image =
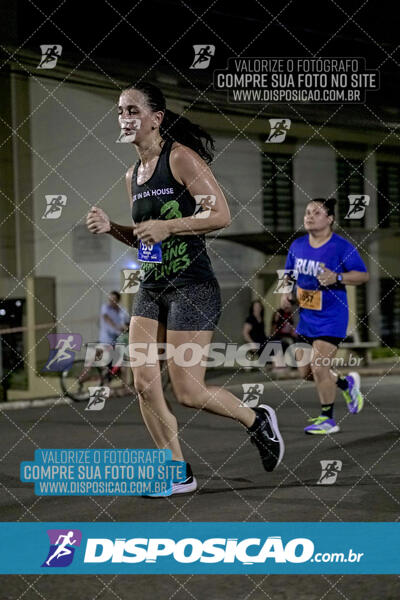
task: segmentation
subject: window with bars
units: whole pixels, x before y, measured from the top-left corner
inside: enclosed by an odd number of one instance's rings
[[[382,278],[380,281],[380,296],[381,336],[382,340],[389,346],[400,347],[400,278]]]
[[[262,159],[263,195],[263,222],[266,229],[273,231],[284,231],[293,230],[294,224],[293,172],[292,163],[292,154],[267,155],[263,154]]]
[[[378,223],[380,228],[398,228],[400,224],[400,164],[389,162],[377,161],[377,170],[378,192],[377,196],[378,212]]]
[[[364,194],[364,164],[362,159],[338,158],[336,162],[337,174],[337,185],[338,189],[337,193],[338,205],[336,218],[340,226],[346,228],[356,228],[365,227],[365,216],[361,219],[344,219],[349,209],[349,195],[360,195]]]

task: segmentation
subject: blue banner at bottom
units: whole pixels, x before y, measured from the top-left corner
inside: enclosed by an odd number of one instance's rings
[[[0,524],[1,548],[0,574],[9,574],[252,574],[399,574],[400,523],[344,523],[340,522],[320,523],[301,522],[283,523],[195,522],[189,523],[75,522],[23,523],[8,522]]]

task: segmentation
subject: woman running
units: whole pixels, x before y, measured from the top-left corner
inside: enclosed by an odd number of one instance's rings
[[[230,212],[224,196],[209,167],[213,154],[213,141],[209,134],[187,119],[168,110],[161,90],[150,84],[142,83],[123,90],[119,100],[119,120],[122,131],[134,145],[139,156],[138,162],[127,171],[126,178],[134,225],[124,226],[112,223],[102,209],[93,207],[87,218],[88,229],[94,233],[107,233],[129,245],[139,245],[138,257],[142,262],[143,277],[136,299],[130,326],[130,343],[166,342],[177,348],[189,343],[199,344],[203,348],[210,343],[221,312],[220,290],[207,255],[204,233],[227,227],[230,223]],[[239,399],[222,387],[208,386],[205,382],[205,367],[200,364],[182,367],[170,358],[168,365],[171,382],[177,400],[183,405],[235,419],[245,426],[260,455],[265,469],[270,472],[279,465],[285,450],[273,409],[265,405],[252,409],[242,404]],[[184,461],[183,453],[179,442],[177,421],[164,397],[160,377],[160,369],[158,365],[133,366],[134,384],[144,422],[157,448],[171,448],[173,460]],[[187,463],[187,480],[173,484],[172,494],[191,492],[197,489],[197,483]]]
[[[298,271],[296,291],[299,304],[300,317],[297,329],[300,340],[312,345],[313,357],[310,364],[299,368],[304,379],[314,379],[316,384],[321,406],[321,414],[316,418],[311,419],[312,423],[303,430],[308,434],[326,434],[339,432],[339,428],[333,415],[337,386],[343,392],[349,412],[356,414],[360,412],[363,406],[363,397],[360,391],[360,375],[353,372],[342,378],[331,370],[332,360],[335,356],[340,342],[345,338],[349,314],[346,290],[345,285],[360,285],[366,283],[369,279],[366,267],[357,250],[350,242],[333,232],[335,198],[326,199],[318,198],[307,204],[303,223],[308,234],[295,240],[290,247],[286,262],[285,269]],[[282,295],[282,305],[286,304],[291,295]]]

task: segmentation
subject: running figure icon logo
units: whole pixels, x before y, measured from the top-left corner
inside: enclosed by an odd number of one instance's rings
[[[80,546],[82,538],[82,534],[80,530],[68,530],[52,529],[47,531],[50,542],[50,546],[47,557],[41,567],[68,567],[72,562],[76,547]]]
[[[273,293],[290,294],[292,291],[298,277],[298,272],[295,270],[290,270],[285,269],[281,270],[277,270],[278,278],[278,282],[276,287]]]
[[[253,408],[257,406],[264,391],[264,384],[257,383],[255,384],[242,384],[243,392],[243,396],[242,400],[243,404],[251,408]]]
[[[269,119],[270,127],[270,132],[268,137],[265,141],[265,143],[280,143],[284,141],[286,137],[287,133],[290,129],[291,125],[291,119]]]
[[[85,410],[91,410],[98,411],[104,409],[106,399],[110,396],[110,388],[106,386],[99,387],[97,386],[95,387],[89,387],[89,400]]]
[[[42,54],[41,59],[37,68],[42,69],[51,69],[55,67],[58,59],[61,55],[62,51],[62,45],[40,45],[41,52]]]
[[[50,334],[46,336],[49,341],[50,351],[48,359],[42,371],[61,371],[68,370],[73,364],[75,357],[75,353],[81,349],[82,341],[82,336],[79,334],[74,334],[63,333],[59,334]]]
[[[211,207],[216,205],[216,195],[194,195],[195,203],[196,201],[196,206],[195,211],[193,217],[198,218],[204,219],[209,217],[211,213]]]
[[[131,143],[135,140],[136,136],[136,132],[140,129],[141,125],[141,119],[135,118],[125,118],[119,117],[119,122],[121,129],[120,134],[115,143]]]
[[[66,195],[45,195],[46,202],[46,206],[45,211],[41,219],[58,219],[61,215],[63,207],[66,205],[67,199]]]
[[[320,462],[322,471],[319,480],[317,481],[317,485],[331,485],[335,483],[337,479],[338,474],[342,469],[342,461],[338,460],[321,460]]]
[[[349,208],[347,213],[345,219],[361,219],[365,216],[366,207],[369,206],[370,200],[370,195],[348,195],[349,204]]]
[[[192,65],[191,64],[190,69],[205,69],[209,66],[211,59],[215,54],[215,45],[206,45],[193,45],[193,48],[195,55]]]
[[[120,293],[128,293],[133,294],[137,293],[139,289],[140,283],[143,277],[143,273],[141,269],[122,269],[123,273],[124,281]]]

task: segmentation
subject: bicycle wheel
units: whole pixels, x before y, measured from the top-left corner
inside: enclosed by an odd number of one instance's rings
[[[60,371],[60,384],[63,394],[67,396],[76,402],[83,402],[89,400],[89,387],[103,386],[105,377],[104,379],[103,369],[92,366],[85,366],[83,359],[78,361],[74,362],[69,370]]]

